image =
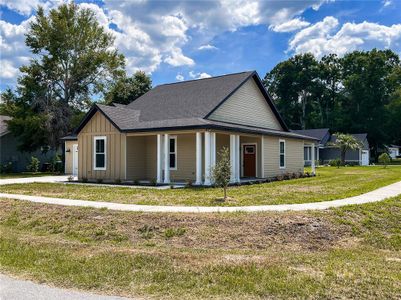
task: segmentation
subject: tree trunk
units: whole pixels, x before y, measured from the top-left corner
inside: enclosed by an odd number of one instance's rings
[[[341,150],[341,165],[343,165],[344,167],[345,163],[346,150]]]

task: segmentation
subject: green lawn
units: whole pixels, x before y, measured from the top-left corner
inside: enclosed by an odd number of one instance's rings
[[[21,178],[35,177],[46,176],[51,176],[56,175],[56,174],[48,172],[39,172],[35,173],[29,172],[23,172],[19,173],[0,173],[0,179],[4,179]]]
[[[285,181],[229,188],[228,194],[231,199],[224,203],[217,200],[222,197],[222,190],[218,188],[193,188],[162,190],[148,189],[137,189],[117,187],[103,187],[56,183],[52,184],[44,183],[18,184],[0,187],[1,192],[76,199],[87,200],[156,205],[197,205],[210,206],[221,205],[230,206],[297,203],[314,202],[338,199],[358,195],[395,182],[401,180],[401,168],[397,166],[385,168],[381,166],[373,167],[344,167],[339,169],[332,167],[323,167],[318,169],[316,177],[310,178],[296,179]]]
[[[222,298],[233,299],[345,299],[399,299],[401,294],[401,196],[381,202],[358,206],[353,206],[319,212],[207,214],[160,214],[120,212],[83,208],[65,207],[0,199],[0,272],[56,286],[124,296],[153,298],[188,299]]]

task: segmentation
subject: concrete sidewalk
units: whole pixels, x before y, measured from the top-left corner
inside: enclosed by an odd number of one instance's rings
[[[0,185],[15,184],[29,183],[40,182],[49,183],[64,182],[68,181],[69,176],[63,175],[59,175],[55,176],[42,176],[32,177],[18,178],[0,179]]]
[[[165,212],[188,213],[204,213],[227,212],[236,212],[240,211],[245,212],[282,211],[296,211],[319,210],[356,204],[361,204],[380,201],[390,197],[393,197],[401,194],[401,181],[358,196],[337,200],[298,204],[265,205],[255,206],[220,207],[216,206],[209,207],[205,206],[161,206],[125,204],[109,202],[89,201],[70,199],[55,198],[13,194],[0,193],[0,198],[4,198],[20,200],[41,203],[69,206],[89,207],[98,208],[106,208],[112,210],[139,212]]]
[[[113,296],[105,296],[94,294],[75,291],[64,289],[56,288],[41,284],[37,284],[30,281],[16,279],[0,274],[0,300],[55,300],[53,299],[61,300],[78,300],[76,299],[85,300],[128,300],[128,298],[117,297]]]

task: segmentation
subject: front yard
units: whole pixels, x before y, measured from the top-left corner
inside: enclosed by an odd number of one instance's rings
[[[245,213],[225,214],[157,214],[120,212],[49,205],[0,199],[0,272],[58,286],[133,297],[196,299],[212,298],[247,299],[253,298],[342,299],[399,299],[401,294],[401,196],[386,201],[359,206],[351,206],[322,212],[271,213],[249,214]]]
[[[219,205],[232,206],[273,204],[317,202],[344,198],[361,194],[401,180],[401,167],[391,166],[384,168],[380,166],[372,166],[370,167],[345,167],[341,168],[329,167],[318,168],[317,177],[307,178],[237,187],[230,187],[228,193],[230,200],[224,203],[217,201],[222,195],[221,189],[215,188],[192,188],[160,190],[113,187],[88,186],[73,184],[51,183],[37,183],[8,185],[0,187],[1,192],[6,193],[22,194],[84,200],[105,201],[135,204],[162,205],[192,205],[215,206]]]

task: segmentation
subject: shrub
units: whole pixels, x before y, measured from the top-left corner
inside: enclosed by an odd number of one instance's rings
[[[384,165],[384,168],[386,168],[388,164],[389,164],[391,160],[390,156],[386,153],[382,153],[378,158],[379,163]]]
[[[190,179],[189,178],[186,182],[186,186],[188,187],[192,187],[193,185],[193,181]]]
[[[13,169],[13,164],[10,160],[10,162],[5,163],[1,165],[0,166],[0,173],[11,173]]]
[[[227,198],[227,188],[230,182],[231,170],[230,155],[228,147],[224,147],[219,151],[220,159],[216,165],[212,170],[212,178],[215,185],[218,186],[222,187],[224,191],[224,196],[223,200],[225,201]]]
[[[282,175],[278,175],[276,178],[277,181],[283,181],[284,180],[284,176]]]
[[[97,180],[96,178],[96,182],[100,184],[103,183],[103,179],[102,178],[98,178]]]
[[[153,186],[157,186],[157,181],[154,177],[152,180],[151,178],[150,184]]]
[[[134,185],[139,185],[140,184],[139,181],[140,180],[134,179],[133,182]]]
[[[121,179],[117,178],[116,180],[115,178],[115,182],[114,180],[115,184],[121,184]]]
[[[61,159],[59,155],[57,154],[56,154],[51,161],[50,165],[50,169],[52,172],[61,173],[62,171],[62,164],[63,164]]]
[[[71,174],[70,177],[69,175],[67,179],[70,183],[71,182],[75,179],[74,178]]]
[[[34,156],[33,157],[32,155],[30,164],[27,165],[27,170],[31,172],[35,173],[39,171],[39,167],[40,163],[39,159]]]
[[[83,183],[87,183],[88,182],[88,178],[86,177],[82,177],[82,181]]]
[[[337,159],[332,159],[334,160],[329,161],[329,165],[332,166],[339,168],[341,165],[341,161],[338,157]]]

